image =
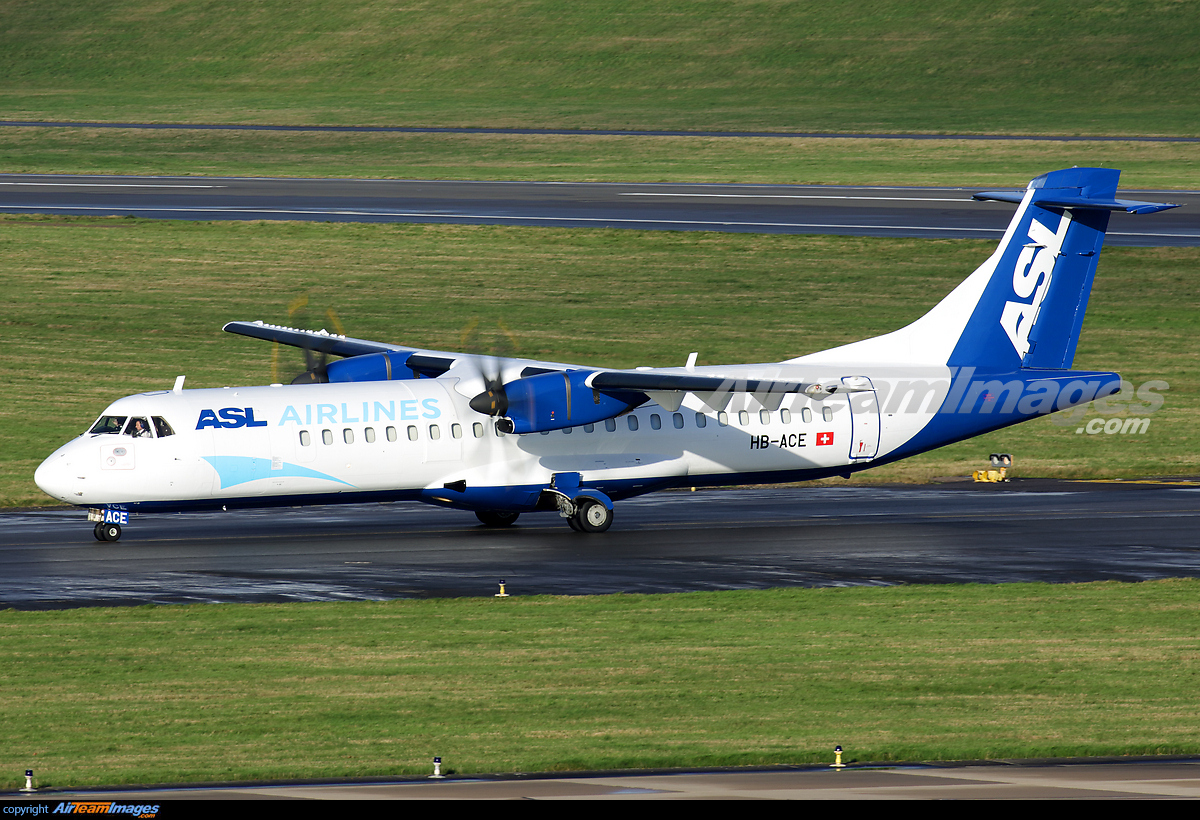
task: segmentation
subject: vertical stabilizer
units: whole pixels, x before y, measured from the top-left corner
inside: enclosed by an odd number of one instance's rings
[[[996,251],[978,269],[927,314],[901,330],[793,361],[836,362],[876,362],[886,364],[969,366],[983,372],[1011,372],[1021,369],[1066,369],[1071,368],[1111,210],[1146,214],[1178,206],[1115,199],[1119,170],[1074,167],[1049,173],[1032,180],[1026,190],[976,193],[975,198],[1014,202],[1019,205]]]

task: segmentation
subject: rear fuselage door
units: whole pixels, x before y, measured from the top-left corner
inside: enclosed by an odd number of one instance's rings
[[[880,435],[880,414],[877,394],[870,379],[864,376],[851,376],[842,379],[844,385],[859,390],[847,394],[852,416],[852,434],[849,456],[852,461],[860,461],[872,459],[877,455]]]

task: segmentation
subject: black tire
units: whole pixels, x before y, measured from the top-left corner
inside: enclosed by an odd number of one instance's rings
[[[576,513],[566,518],[567,523],[573,531],[579,532],[583,531],[578,519],[578,509]]]
[[[589,533],[603,533],[611,526],[614,516],[613,511],[607,509],[598,502],[585,499],[579,504],[576,519],[582,532]]]
[[[115,542],[119,540],[122,533],[120,525],[113,523],[99,524],[99,533],[102,541],[111,542]]]
[[[94,527],[93,532],[94,536],[97,541],[104,541],[105,539],[102,530],[103,524],[97,523]]]
[[[483,525],[488,527],[499,528],[508,527],[515,523],[520,513],[507,511],[493,510],[487,511],[476,511],[476,516]]]

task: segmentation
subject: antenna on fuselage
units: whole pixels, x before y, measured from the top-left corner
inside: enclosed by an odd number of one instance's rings
[[[176,379],[173,387],[172,392],[179,395],[182,391],[183,387],[186,377],[185,375],[179,375]]]

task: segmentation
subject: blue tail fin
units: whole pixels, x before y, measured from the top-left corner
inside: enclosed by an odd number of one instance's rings
[[[1179,206],[1115,199],[1119,170],[1074,168],[1050,172],[1031,181],[1025,191],[995,191],[976,194],[975,199],[1010,201],[1019,205],[996,251],[979,268],[925,315],[901,330],[788,361],[826,363],[861,363],[971,367],[982,373],[1012,373],[1022,369],[1069,369],[1072,364],[1110,212],[1150,213]]]
[[[995,199],[1021,203],[996,256],[996,266],[949,358],[950,366],[973,366],[982,371],[1011,372],[1021,368],[1069,369],[1072,364],[1111,210],[1146,213],[1175,206],[1115,199],[1120,171],[1108,169],[1074,168],[1049,173],[1032,180],[1025,192],[985,192],[974,196],[978,199]]]

